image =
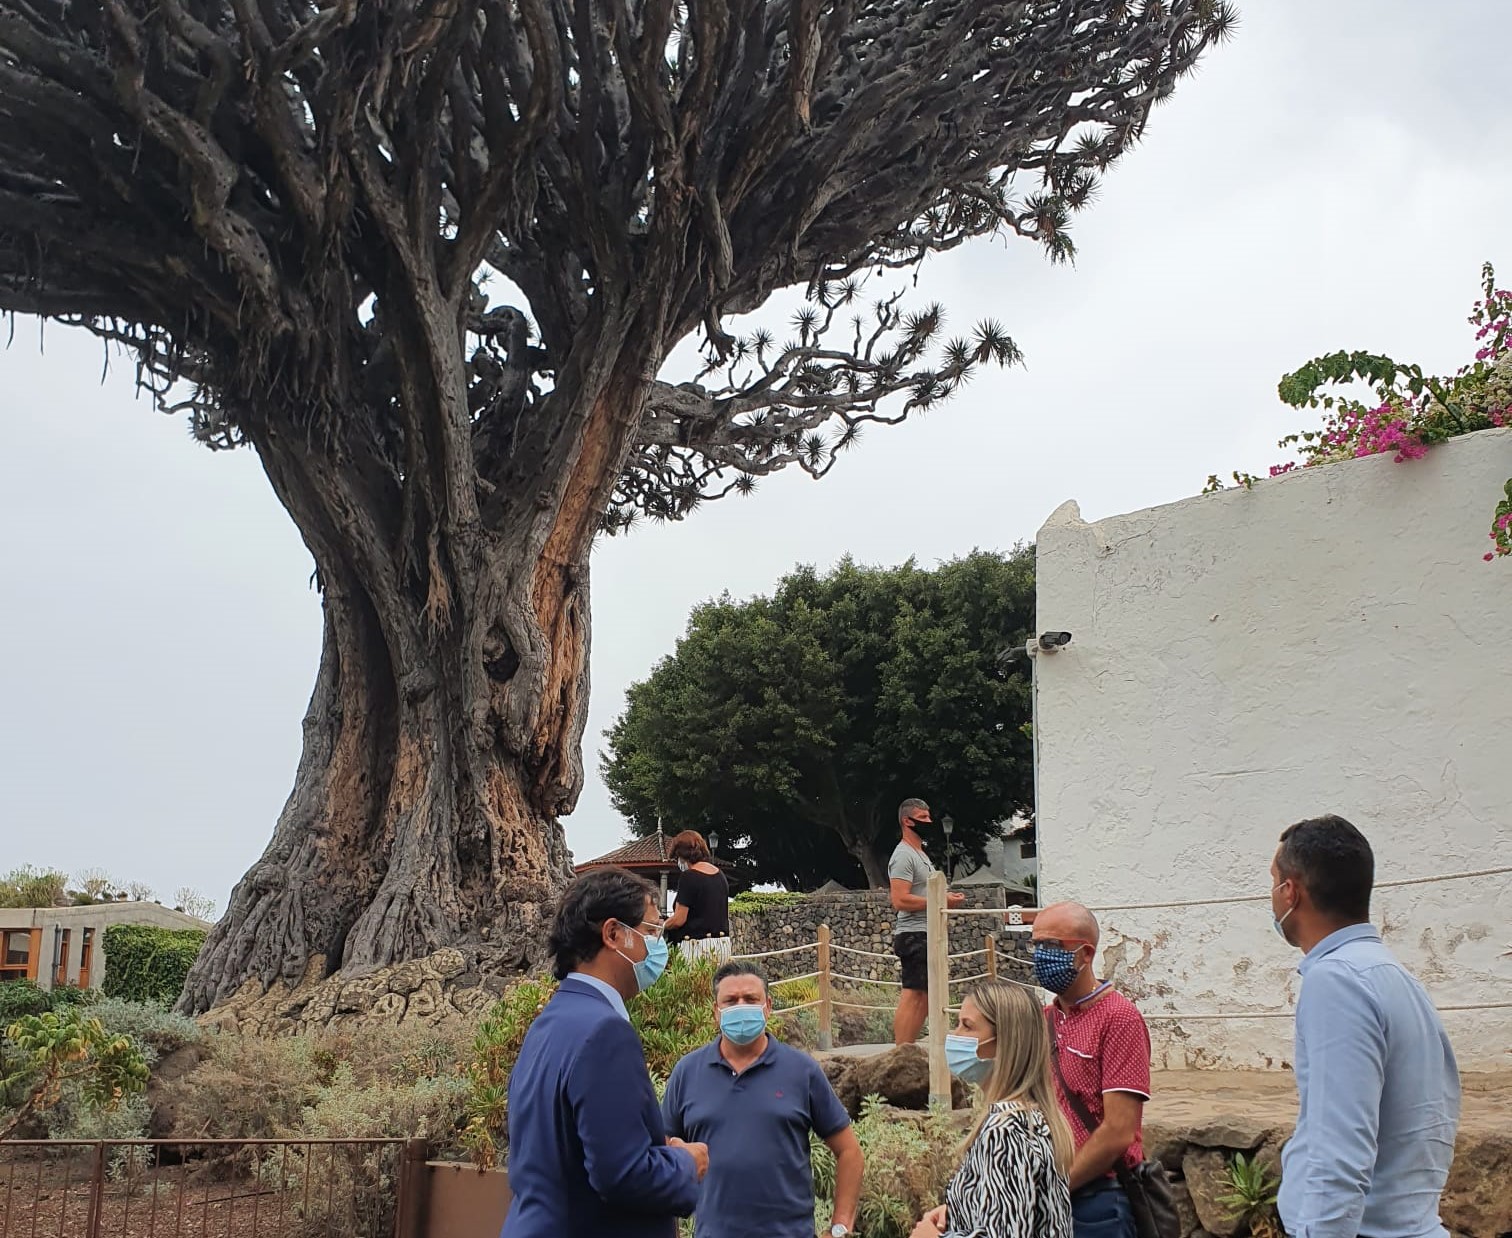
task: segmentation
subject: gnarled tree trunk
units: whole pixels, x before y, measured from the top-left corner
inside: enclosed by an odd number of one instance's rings
[[[405,398],[439,404],[412,420],[453,428],[461,443],[453,454],[444,433],[401,490],[375,483],[360,448],[323,449],[271,422],[251,434],[269,478],[315,558],[324,601],[324,646],[294,786],[265,855],[246,873],[190,974],[179,1008],[197,1014],[240,994],[367,973],[455,947],[466,962],[454,984],[471,987],[542,960],[553,901],[572,871],[559,816],[571,811],[582,786],[581,743],[588,702],[589,602],[587,557],[645,397],[649,331],[630,332],[624,324],[645,318],[629,310],[599,335],[604,346],[581,372],[564,374],[551,400],[558,405],[557,434],[517,443],[505,485],[478,485],[464,377],[443,350],[427,351],[419,330]]]

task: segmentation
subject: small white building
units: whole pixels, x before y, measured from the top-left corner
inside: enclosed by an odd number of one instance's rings
[[[169,929],[211,929],[211,923],[153,902],[119,901],[80,906],[39,908],[0,908],[0,980],[29,979],[47,990],[62,986],[101,987],[108,963],[104,946],[105,929],[116,924],[145,925]]]
[[[984,864],[975,868],[957,867],[952,884],[959,886],[1003,886],[1008,894],[1034,896],[1037,887],[1038,875],[1037,844],[1032,830],[1024,819],[1017,817],[1002,825],[1002,833],[984,846]]]
[[[1104,966],[1137,1001],[1151,1024],[1158,1065],[1283,1067],[1290,1059],[1299,956],[1272,932],[1268,868],[1285,825],[1331,811],[1352,820],[1371,842],[1377,861],[1373,922],[1438,1003],[1463,1067],[1506,1069],[1512,980],[1512,873],[1438,879],[1507,867],[1512,850],[1512,641],[1512,561],[1483,562],[1493,510],[1512,471],[1512,430],[1491,430],[1453,440],[1399,465],[1388,454],[1302,470],[1273,480],[1089,524],[1069,502],[1050,517],[1036,540],[1039,631],[1070,631],[1071,643],[1036,660],[1042,902],[1071,897],[1101,911]]]

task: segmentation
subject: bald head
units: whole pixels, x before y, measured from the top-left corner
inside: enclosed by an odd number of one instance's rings
[[[1054,904],[1040,911],[1035,917],[1033,924],[1033,936],[1037,939],[1048,939],[1064,941],[1082,941],[1096,945],[1099,940],[1099,927],[1096,918],[1091,911],[1081,904],[1067,901]]]

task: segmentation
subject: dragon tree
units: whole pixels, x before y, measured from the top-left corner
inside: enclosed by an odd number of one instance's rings
[[[323,650],[294,784],[265,853],[241,881],[191,974],[181,1008],[203,1012],[248,985],[369,971],[457,947],[474,975],[507,974],[542,955],[542,920],[570,870],[561,824],[580,794],[590,632],[589,561],[594,539],[645,518],[675,519],[789,466],[822,477],[869,424],[892,424],[949,398],[978,367],[1016,361],[1014,342],[995,321],[949,337],[942,307],[901,300],[918,263],[976,238],[1012,232],[1070,258],[1069,217],[1093,198],[1100,175],[1140,138],[1150,113],[1236,20],[1217,0],[0,0],[0,309],[79,326],[132,356],[138,383],[211,449],[251,448],[313,557],[324,613]],[[742,321],[778,291],[798,287],[804,302],[783,339]],[[673,380],[666,358],[691,336],[705,359]]]

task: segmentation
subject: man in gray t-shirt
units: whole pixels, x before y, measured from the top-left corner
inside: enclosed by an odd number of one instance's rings
[[[927,1017],[927,882],[934,869],[923,851],[920,830],[933,828],[929,806],[922,799],[910,798],[903,801],[898,810],[901,838],[890,859],[888,870],[892,906],[897,910],[894,938],[894,951],[900,962],[902,991],[894,1020],[895,1045],[916,1042]],[[958,907],[964,902],[964,895],[952,892],[947,899],[948,907]]]

